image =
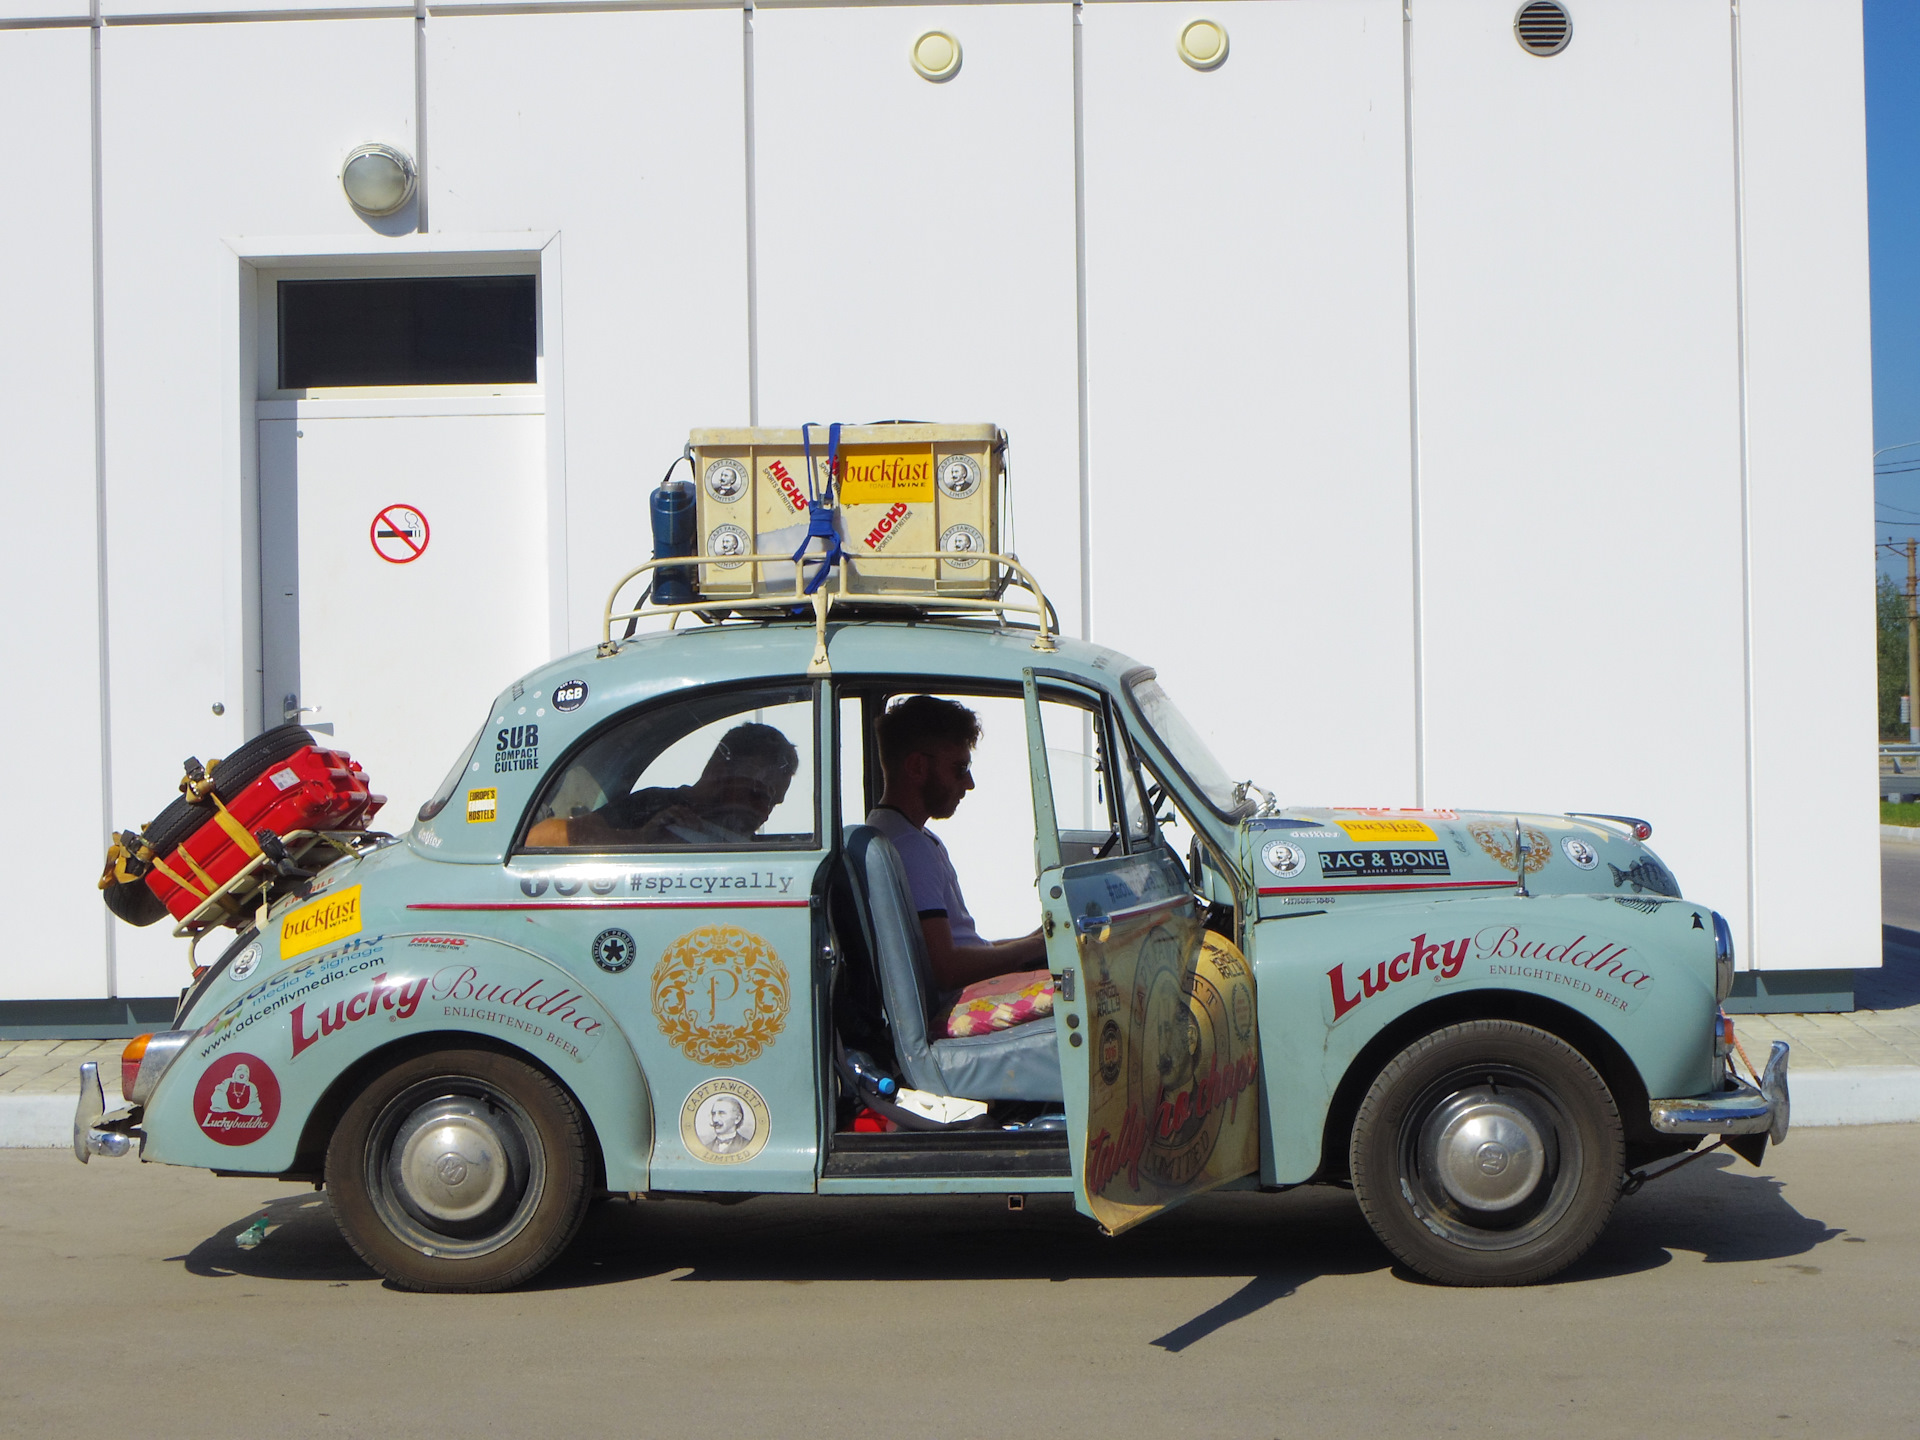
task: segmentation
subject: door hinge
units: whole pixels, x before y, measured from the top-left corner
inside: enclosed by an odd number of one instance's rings
[[[1071,1004],[1075,998],[1075,970],[1069,966],[1056,976],[1055,987],[1060,999]]]

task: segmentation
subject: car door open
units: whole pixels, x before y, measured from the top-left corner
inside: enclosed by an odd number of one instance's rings
[[[1157,842],[1079,864],[1063,865],[1036,671],[1024,676],[1040,877],[1077,1206],[1114,1234],[1205,1191],[1257,1170],[1259,1155],[1258,1044],[1251,971],[1233,944],[1204,929],[1202,908],[1177,857]],[[1114,814],[1115,830],[1127,829],[1125,817]],[[1103,752],[1114,754],[1110,731]]]

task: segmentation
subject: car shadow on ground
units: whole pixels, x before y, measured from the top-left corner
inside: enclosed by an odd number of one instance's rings
[[[1279,1195],[1232,1193],[1207,1196],[1117,1237],[1104,1236],[1061,1195],[1034,1196],[1013,1212],[1003,1196],[875,1197],[760,1196],[738,1203],[606,1201],[591,1210],[577,1243],[527,1289],[547,1292],[667,1276],[674,1283],[952,1282],[1214,1277],[1246,1281],[1232,1295],[1150,1342],[1173,1353],[1290,1296],[1310,1281],[1388,1271],[1407,1283],[1428,1283],[1392,1259],[1372,1235],[1350,1191],[1309,1186]],[[1711,1264],[1784,1261],[1807,1254],[1844,1233],[1795,1210],[1772,1175],[1720,1151],[1619,1201],[1608,1229],[1588,1255],[1551,1283],[1577,1285],[1656,1269],[1689,1251]],[[179,1260],[192,1275],[349,1284],[376,1279],[338,1232],[324,1193],[278,1197],[219,1230]],[[261,1219],[268,1229],[259,1246],[242,1249],[238,1238]]]

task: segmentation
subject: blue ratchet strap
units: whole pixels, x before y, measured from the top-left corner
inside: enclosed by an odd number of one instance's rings
[[[841,429],[840,421],[831,423],[829,429],[828,477],[824,500],[816,483],[810,437],[811,421],[802,426],[809,495],[809,529],[792,558],[804,575],[806,564],[817,563],[820,567],[805,586],[804,594],[812,595],[827,577],[832,567],[843,559],[845,554],[834,520],[834,474]],[[808,547],[816,537],[827,541],[827,549],[820,555],[807,557]]]

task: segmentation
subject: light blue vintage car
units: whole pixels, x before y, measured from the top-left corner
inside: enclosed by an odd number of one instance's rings
[[[478,1292],[522,1283],[567,1247],[596,1195],[1060,1193],[1116,1233],[1207,1189],[1350,1184],[1380,1239],[1408,1266],[1449,1284],[1517,1284],[1553,1275],[1585,1251],[1648,1166],[1716,1135],[1753,1163],[1788,1127],[1785,1045],[1753,1085],[1735,1078],[1720,1004],[1734,978],[1727,925],[1681,892],[1630,817],[1296,810],[1226,776],[1146,667],[1110,649],[1053,635],[1045,607],[873,604],[838,587],[634,637],[611,602],[606,642],[516,680],[405,835],[343,840],[341,857],[244,926],[184,996],[173,1028],[130,1046],[123,1111],[107,1116],[97,1074],[84,1071],[74,1149],[326,1185],[343,1232],[374,1269],[410,1289]],[[892,697],[925,692],[1023,706],[1029,768],[1006,844],[1032,852],[1053,1000],[1051,1015],[979,1034],[949,1034],[897,853],[861,818],[878,790],[870,723]],[[785,795],[734,799],[754,815],[726,823],[670,805],[734,737],[772,733],[793,747]],[[1061,765],[1047,738],[1064,730],[1088,738],[1085,764]],[[653,814],[643,831],[617,821],[636,806]]]

